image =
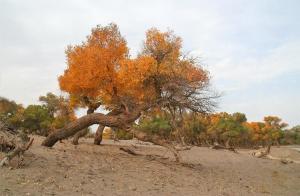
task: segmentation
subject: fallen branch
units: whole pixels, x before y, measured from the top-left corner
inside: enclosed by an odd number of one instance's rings
[[[7,165],[9,165],[10,161],[16,156],[17,156],[23,160],[22,155],[23,157],[24,152],[29,149],[32,144],[34,139],[33,138],[29,138],[25,133],[21,132],[20,133],[16,131],[9,128],[2,122],[0,122],[0,138],[1,138],[0,142],[1,150],[8,153],[4,157],[0,162],[0,167]],[[19,161],[18,166],[20,163]]]
[[[252,155],[258,158],[262,158],[267,156],[270,152],[271,148],[271,144],[269,144],[266,149],[267,150],[263,151],[254,152]]]
[[[217,143],[216,143],[212,146],[209,147],[212,149],[219,150],[220,149],[227,150],[237,153],[237,151],[232,147],[226,147],[221,145]]]
[[[284,164],[293,163],[298,163],[299,165],[300,161],[293,160],[288,158],[283,158],[271,156],[270,153],[271,145],[268,145],[265,151],[262,151],[254,152],[252,155],[258,158],[266,158],[272,160],[278,160],[282,163]]]

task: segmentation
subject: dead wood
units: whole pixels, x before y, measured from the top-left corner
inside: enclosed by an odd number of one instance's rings
[[[29,149],[33,142],[33,138],[29,138],[26,134],[22,132],[18,132],[15,130],[8,127],[5,123],[1,122],[0,123],[0,150],[7,153],[4,158],[0,161],[0,167],[4,166],[5,165],[9,165],[10,160],[17,156],[22,159],[22,157],[25,151]]]
[[[268,144],[267,148],[263,151],[254,152],[253,155],[254,156],[258,158],[262,158],[265,157],[270,154],[270,152],[272,144]]]

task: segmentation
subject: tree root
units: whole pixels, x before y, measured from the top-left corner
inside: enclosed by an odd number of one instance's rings
[[[175,160],[177,161],[170,161],[168,157],[164,157],[159,155],[145,154],[140,154],[136,152],[133,148],[133,147],[137,148],[135,146],[131,147],[122,147],[119,149],[131,155],[136,156],[142,156],[146,158],[147,160],[152,161],[156,161],[164,165],[169,167],[172,166],[179,166],[186,167],[192,169],[198,170],[202,168],[202,166],[201,164],[185,163],[184,161],[183,163],[181,157],[179,160],[181,161]]]
[[[129,154],[133,155],[137,156],[135,155],[141,155],[139,154],[138,154],[132,149],[128,147],[120,147],[119,149]]]
[[[217,143],[216,143],[212,146],[209,147],[212,149],[219,150],[220,149],[227,150],[231,151],[235,153],[239,153],[232,147],[226,147],[221,145]]]

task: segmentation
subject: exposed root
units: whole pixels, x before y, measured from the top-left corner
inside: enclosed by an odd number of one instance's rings
[[[119,149],[129,154],[137,156],[135,155],[140,155],[138,154],[132,149],[128,147],[120,147]]]
[[[220,150],[218,149],[228,150],[233,152],[238,153],[233,147],[226,147],[221,145],[217,143],[214,144],[214,145],[210,147],[211,149]]]
[[[270,155],[271,145],[268,145],[265,151],[260,151],[252,153],[252,155],[258,158],[264,158],[272,160],[278,160],[282,163],[284,164],[293,163],[298,163],[299,165],[300,161],[293,160],[288,158],[284,158],[276,157]]]
[[[198,170],[202,169],[202,165],[201,164],[197,164],[182,162],[178,162],[170,161],[169,158],[160,156],[158,155],[146,155],[146,158],[151,161],[155,161],[160,163],[168,167],[177,166],[185,167],[188,168]]]

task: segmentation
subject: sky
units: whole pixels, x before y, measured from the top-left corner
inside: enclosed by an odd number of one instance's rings
[[[246,114],[249,121],[261,121],[266,115],[277,115],[292,126],[300,124],[300,1],[296,0],[209,0],[205,1],[197,0],[153,0],[149,1],[137,0],[110,1],[92,0],[0,0],[0,95],[25,105],[38,103],[38,97],[49,92],[61,93],[58,86],[57,77],[62,74],[66,67],[65,50],[68,45],[80,44],[96,25],[106,25],[114,21],[119,27],[122,35],[126,38],[132,56],[136,55],[141,48],[147,28],[155,27],[163,31],[172,30],[183,39],[183,51],[194,56],[198,56],[205,69],[209,70],[212,80],[212,88],[222,94],[216,111],[237,112],[242,112]]]

